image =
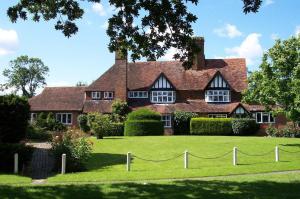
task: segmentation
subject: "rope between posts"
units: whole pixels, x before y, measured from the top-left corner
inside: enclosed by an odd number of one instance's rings
[[[252,154],[246,153],[242,151],[238,150],[238,152],[244,155],[251,156],[265,156],[271,154],[269,153],[274,153],[274,150],[272,150],[268,152],[261,154]]]
[[[158,160],[148,159],[142,158],[138,156],[135,155],[131,156],[141,160],[151,162],[163,162],[173,160],[178,158],[184,155],[182,154],[184,153],[180,154],[171,158]]]
[[[287,153],[300,153],[300,151],[289,151],[279,148],[279,150],[280,150]]]
[[[203,157],[195,155],[191,153],[188,154],[196,158],[203,159],[215,159],[222,158],[226,156],[231,153],[233,152],[231,151],[230,151],[226,153],[218,156],[210,157]]]

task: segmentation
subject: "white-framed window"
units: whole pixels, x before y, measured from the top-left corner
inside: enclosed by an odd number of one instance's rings
[[[113,92],[109,91],[105,91],[107,92],[104,92],[104,99],[113,99],[114,95]]]
[[[30,121],[32,124],[35,120],[36,122],[37,117],[37,113],[31,113],[30,116]]]
[[[129,91],[128,93],[128,97],[131,98],[148,98],[148,91]]]
[[[271,113],[267,112],[256,112],[255,114],[256,122],[259,123],[275,123],[275,120]]]
[[[101,92],[97,91],[93,91],[95,92],[91,92],[91,95],[92,99],[96,100],[101,98]]]
[[[174,103],[176,99],[176,92],[174,91],[152,91],[151,94],[151,102],[154,103]]]
[[[205,101],[208,102],[230,102],[230,91],[228,90],[206,90],[205,93]]]
[[[235,110],[234,115],[234,117],[240,118],[245,117],[245,116],[247,113],[243,107],[239,107]]]
[[[172,126],[172,119],[171,114],[166,114],[161,116],[161,120],[164,124],[164,127],[167,128],[173,127]]]
[[[211,118],[227,118],[227,114],[208,114],[208,117]]]
[[[56,120],[61,123],[63,124],[70,125],[72,124],[72,113],[56,113]]]

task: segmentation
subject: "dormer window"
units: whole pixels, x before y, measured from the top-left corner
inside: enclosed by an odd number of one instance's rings
[[[230,91],[228,90],[206,90],[205,95],[205,101],[208,102],[230,102]]]
[[[151,95],[150,97],[151,103],[162,103],[160,104],[169,103],[174,103],[176,99],[176,91],[174,91],[174,87],[172,85],[164,75],[163,74],[159,76],[159,77],[154,83],[151,89]]]
[[[113,99],[114,95],[113,96],[113,92],[106,92],[108,91],[104,92],[104,99]]]
[[[234,115],[233,116],[237,118],[242,118],[247,116],[248,114],[248,113],[244,108],[240,106],[240,107],[237,108],[233,113]]]
[[[91,92],[91,96],[93,100],[99,100],[101,97],[101,92]]]

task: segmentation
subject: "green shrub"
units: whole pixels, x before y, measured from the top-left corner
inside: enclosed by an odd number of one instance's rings
[[[86,114],[82,114],[78,116],[78,122],[81,130],[85,132],[86,133],[90,131],[90,128],[88,124],[88,116]]]
[[[127,136],[139,136],[158,135],[163,135],[164,133],[163,121],[153,120],[129,120],[125,122],[125,126],[124,135]]]
[[[285,126],[284,128],[280,128],[280,129],[270,125],[266,130],[266,132],[269,136],[274,137],[285,137],[296,138],[300,138],[300,128],[290,125]]]
[[[52,135],[48,132],[43,129],[42,129],[38,127],[32,126],[34,125],[29,125],[27,128],[26,135],[26,139],[32,140],[45,141],[50,141],[52,137]]]
[[[92,144],[84,137],[82,137],[78,138],[74,137],[74,133],[70,131],[70,132],[65,133],[62,138],[63,139],[55,139],[52,143],[52,150],[55,160],[55,169],[59,170],[61,166],[61,160],[62,154],[66,154],[66,172],[69,172],[82,171],[86,169],[86,164],[91,155],[92,151]]]
[[[190,122],[191,118],[193,118],[199,116],[195,113],[191,112],[178,111],[175,111],[174,114],[174,133],[175,135],[179,135],[190,134]]]
[[[40,112],[42,113],[38,113],[36,123],[37,126],[41,128],[45,128],[46,130],[47,126],[47,114],[44,112]]]
[[[117,100],[114,101],[112,105],[112,115],[111,113],[112,118],[111,118],[113,122],[124,122],[128,113],[130,112],[130,109],[127,103],[117,99]]]
[[[36,126],[45,130],[52,131],[66,131],[67,129],[67,127],[63,124],[57,121],[56,120],[54,114],[55,113],[49,112],[48,114],[44,112],[40,112],[42,113],[39,113],[35,124]]]
[[[232,135],[232,119],[230,118],[193,118],[191,119],[190,128],[191,134],[198,135]]]
[[[267,127],[266,132],[268,136],[275,137],[279,137],[279,136],[278,132],[279,133],[278,129],[271,125]]]
[[[17,95],[7,95],[5,96],[0,96],[0,142],[12,143],[16,143],[25,138],[26,130],[28,124],[30,107],[27,100],[25,98],[16,96]]]
[[[14,154],[17,153],[18,153],[19,161],[19,166],[18,164],[19,170],[22,170],[23,166],[27,167],[29,164],[32,156],[33,150],[33,148],[24,144],[0,143],[0,155],[1,159],[0,164],[0,171],[3,172],[13,172],[14,164]]]
[[[110,123],[110,125],[108,131],[107,130],[104,134],[104,136],[124,136],[124,123]]]
[[[161,119],[161,115],[158,113],[149,109],[145,108],[141,108],[141,109],[136,110],[128,114],[127,119],[128,120],[156,120],[160,121]]]
[[[93,132],[97,137],[97,139],[102,139],[104,135],[109,134],[109,133],[111,130],[111,124],[110,117],[111,116],[98,113],[93,113],[89,114],[89,123],[90,127]]]
[[[256,123],[255,119],[247,118],[235,118],[233,119],[232,120],[232,129],[234,134],[237,135],[248,135],[255,134],[258,129],[259,129],[259,125]]]

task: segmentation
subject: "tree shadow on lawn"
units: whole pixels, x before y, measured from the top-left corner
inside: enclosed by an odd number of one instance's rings
[[[119,165],[121,164],[125,165],[126,163],[126,157],[128,157],[124,154],[118,154],[100,153],[92,153],[90,158],[87,164],[87,169],[88,171],[92,170],[96,170],[111,166],[115,165]]]
[[[296,147],[300,148],[300,144],[296,143],[298,144],[280,144],[281,146],[292,147]]]
[[[247,182],[225,181],[220,181],[216,180],[212,181],[187,180],[185,181],[177,181],[167,184],[158,184],[150,183],[146,184],[128,183],[124,183],[105,185],[98,185],[94,184],[86,185],[66,185],[44,186],[28,186],[20,187],[4,185],[0,187],[0,195],[2,199],[9,198],[20,198],[24,199],[28,198],[35,199],[44,198],[42,199],[63,198],[73,198],[71,199],[82,198],[149,198],[153,199],[157,198],[179,198],[177,199],[190,198],[217,199],[222,198],[237,199],[254,198],[259,199],[300,198],[300,181],[296,181],[287,183],[281,182],[261,181]]]

